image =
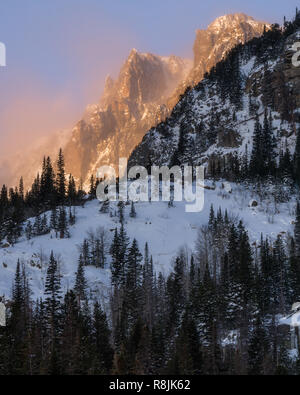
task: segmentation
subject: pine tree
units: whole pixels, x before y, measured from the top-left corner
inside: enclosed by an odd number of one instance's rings
[[[299,261],[296,256],[296,252],[294,239],[292,238],[290,243],[289,262],[289,304],[292,305],[296,301],[300,300],[300,268]]]
[[[264,168],[260,170],[262,170],[263,175],[274,174],[275,169],[274,156],[275,158],[274,150],[274,146],[272,128],[272,120],[268,118],[267,110],[265,110],[264,121],[262,132],[262,142],[261,140],[262,148],[262,158],[264,161]]]
[[[138,316],[140,305],[141,307],[141,295],[142,273],[142,268],[141,264],[142,260],[142,254],[140,253],[136,239],[134,239],[131,246],[128,251],[126,262],[126,276],[125,299],[126,309],[127,315],[127,319],[130,326],[132,326]]]
[[[287,301],[289,292],[288,277],[288,271],[287,258],[283,241],[281,235],[279,235],[276,240],[274,244],[273,253],[273,280],[276,291],[274,288],[274,293],[275,307],[277,304],[278,313],[286,311],[287,305]]]
[[[90,185],[89,194],[91,198],[95,198],[96,196],[96,188],[95,183],[94,176],[92,173],[90,180]]]
[[[30,221],[28,221],[25,228],[25,232],[27,240],[30,240],[32,238],[33,230],[32,225]]]
[[[51,210],[50,225],[50,229],[51,229],[55,230],[56,234],[58,230],[58,223],[57,214],[57,210],[58,209],[54,208]]]
[[[52,250],[50,257],[46,278],[45,285],[45,292],[48,311],[51,315],[51,318],[57,318],[56,314],[60,307],[61,291],[60,276],[57,262],[54,257],[53,251]],[[51,321],[54,323],[55,320]]]
[[[44,214],[41,219],[41,234],[43,235],[48,233],[49,231],[47,215],[45,214]]]
[[[264,171],[264,159],[262,150],[263,146],[262,140],[262,128],[259,119],[258,115],[256,115],[256,119],[255,124],[253,140],[253,146],[252,153],[250,161],[250,172],[252,176],[263,175]]]
[[[196,324],[186,311],[184,315],[178,337],[176,341],[176,345],[175,358],[177,359],[178,369],[181,375],[194,375],[201,374],[202,366],[202,355],[200,343],[199,338],[197,331]]]
[[[143,273],[142,287],[143,291],[143,299],[142,303],[144,316],[145,321],[148,327],[151,329],[153,324],[153,311],[154,297],[153,293],[154,289],[154,282],[153,263],[152,258],[149,257],[149,250],[148,243],[146,243],[145,246]]]
[[[120,223],[123,227],[124,221],[124,202],[120,201],[118,204],[118,208],[119,218]]]
[[[62,149],[60,149],[59,152],[57,163],[57,176],[56,181],[57,195],[58,203],[63,204],[65,200],[66,194],[66,189],[65,168],[64,158],[63,154]]]
[[[121,272],[121,263],[119,259],[120,251],[120,242],[117,227],[115,230],[113,241],[110,250],[110,254],[112,258],[111,265],[112,281],[112,285],[114,286],[118,286],[120,282]]]
[[[9,332],[9,340],[8,361],[6,362],[9,368],[11,374],[24,374],[26,371],[27,349],[26,340],[27,340],[28,320],[28,297],[30,292],[24,268],[21,271],[21,265],[18,259],[16,270],[12,293],[12,298],[11,313],[7,323],[7,329]]]
[[[296,216],[294,232],[295,246],[296,251],[296,255],[298,262],[299,266],[300,264],[300,203],[298,202],[297,201],[296,212]]]
[[[112,368],[113,362],[113,350],[110,343],[110,336],[111,336],[107,320],[106,315],[102,310],[98,302],[94,303],[93,326],[93,342],[95,345],[95,354],[94,369],[96,374],[110,374]]]
[[[81,254],[84,266],[89,266],[91,262],[90,246],[88,240],[86,239],[84,239],[81,249]]]
[[[63,206],[59,208],[59,210],[58,225],[57,225],[60,238],[62,239],[70,237],[69,236],[68,225],[67,220],[66,211],[64,206]]]
[[[81,305],[81,301],[85,300],[87,295],[86,296],[87,282],[85,277],[84,264],[82,256],[83,255],[80,255],[77,272],[76,271],[75,285],[74,290],[78,300],[78,305],[80,306]]]
[[[215,219],[214,208],[212,204],[210,208],[209,221],[209,226],[212,227],[215,223]]]
[[[218,374],[219,370],[220,356],[220,351],[218,341],[218,319],[217,310],[218,300],[215,286],[211,278],[208,266],[206,266],[205,272],[199,290],[198,305],[200,306],[199,317],[201,328],[201,334],[200,339],[205,347],[205,353],[203,356],[203,374]]]
[[[47,316],[47,322],[49,337],[49,350],[50,354],[49,367],[51,374],[58,374],[61,368],[59,364],[58,347],[58,340],[60,331],[61,317],[61,289],[60,276],[57,262],[55,259],[52,250],[50,257],[49,266],[48,266],[45,284],[45,289]]]
[[[135,218],[136,217],[136,213],[134,205],[134,204],[133,200],[131,203],[131,207],[130,216],[131,218]]]
[[[23,177],[20,178],[19,187],[19,195],[22,203],[24,203],[24,186]]]
[[[38,214],[35,219],[34,226],[33,224],[34,234],[37,236],[41,235],[42,231],[42,225],[41,218],[40,214]]]
[[[83,336],[81,328],[80,311],[76,296],[72,290],[66,293],[62,306],[61,329],[60,341],[57,345],[59,348],[59,362],[61,374],[67,375],[83,374],[85,367],[82,363],[83,355]]]
[[[76,186],[74,178],[71,174],[69,177],[68,185],[67,196],[67,197],[69,205],[73,205],[75,203],[77,195],[76,188]]]
[[[105,214],[109,212],[109,204],[110,204],[109,200],[107,200],[103,202],[100,210],[101,213]]]
[[[260,315],[258,314],[255,324],[253,332],[250,339],[248,353],[248,374],[253,375],[262,375],[264,371],[263,367],[267,352],[268,348],[267,336],[262,323]]]
[[[295,148],[294,161],[294,173],[296,182],[299,187],[300,185],[300,129],[299,127],[297,134],[296,144]]]
[[[50,157],[47,157],[47,160],[44,156],[43,165],[43,166],[40,184],[40,194],[42,202],[47,206],[53,206],[55,203],[56,196],[55,189],[55,176]]]

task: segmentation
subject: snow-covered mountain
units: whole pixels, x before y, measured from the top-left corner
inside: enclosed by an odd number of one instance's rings
[[[196,85],[203,77],[204,73],[208,71],[219,61],[236,45],[247,41],[262,34],[265,24],[243,14],[233,14],[218,18],[205,30],[197,30],[194,48],[194,62],[174,56],[166,57],[140,53],[134,48],[124,64],[116,81],[109,76],[106,81],[104,94],[99,103],[88,107],[85,116],[75,127],[71,138],[65,148],[66,163],[68,164],[68,171],[78,179],[81,177],[87,182],[92,174],[96,173],[97,168],[103,164],[118,164],[118,157],[128,157],[131,152],[150,128],[165,120],[176,103],[187,87]]]
[[[293,234],[293,223],[295,216],[295,198],[280,204],[275,208],[273,203],[272,189],[264,200],[251,187],[248,189],[234,183],[229,184],[207,181],[205,192],[205,205],[203,211],[195,214],[185,212],[186,202],[176,202],[170,209],[167,202],[144,202],[136,203],[136,218],[130,218],[130,206],[125,206],[124,215],[124,224],[130,240],[137,239],[139,247],[142,252],[147,242],[152,256],[156,272],[168,275],[173,269],[173,259],[182,247],[189,256],[195,251],[195,245],[199,229],[207,224],[211,205],[217,208],[222,207],[223,213],[226,209],[230,216],[238,221],[242,220],[247,228],[252,246],[260,244],[261,232],[273,242],[279,234]],[[11,289],[18,260],[25,265],[32,290],[35,298],[43,297],[46,274],[52,250],[59,264],[63,291],[73,288],[80,252],[80,247],[90,231],[96,233],[98,228],[102,228],[106,234],[108,246],[112,241],[115,227],[120,227],[117,204],[111,202],[109,212],[104,214],[100,212],[101,205],[96,199],[86,203],[84,208],[76,206],[76,224],[70,228],[70,238],[60,239],[55,237],[55,232],[27,240],[25,233],[15,246],[9,246],[2,243],[0,250],[0,296],[4,295],[9,299],[11,295]],[[94,266],[87,266],[85,270],[89,288],[94,296],[103,300],[107,298],[110,288],[110,259],[103,270]],[[48,224],[50,221],[51,212],[47,212]],[[252,205],[253,200],[257,202],[257,207]],[[34,223],[35,217],[29,220]]]
[[[292,48],[293,43],[299,40],[299,31],[282,39],[276,38],[280,31],[279,27],[265,36],[264,40],[253,40],[244,46],[238,47],[201,82],[197,86],[186,93],[175,107],[168,119],[152,129],[147,133],[142,142],[134,151],[130,159],[130,165],[141,164],[171,165],[175,157],[180,163],[205,164],[210,175],[215,167],[225,168],[230,159],[235,155],[241,160],[248,154],[248,161],[252,148],[255,119],[257,114],[262,125],[266,111],[272,122],[272,127],[277,156],[288,147],[291,154],[294,152],[296,130],[300,120],[299,116],[300,102],[299,89],[300,69],[293,65],[291,59],[294,52]]]
[[[178,101],[180,94],[184,93],[187,87],[193,87],[201,81],[206,72],[208,72],[220,61],[224,58],[229,51],[237,45],[248,41],[255,37],[259,37],[263,33],[264,29],[270,29],[269,23],[254,20],[252,17],[242,13],[223,15],[210,24],[206,30],[197,30],[193,49],[194,51],[194,62],[193,67],[188,76],[178,87],[172,96],[168,99],[168,107],[173,108]]]
[[[133,148],[138,144],[147,130],[153,125],[164,119],[167,113],[165,102],[178,83],[186,77],[192,65],[191,61],[174,56],[162,57],[147,53],[141,53],[133,49],[121,70],[117,80],[113,81],[111,77],[107,77],[103,96],[98,104],[88,106],[84,117],[74,128],[71,138],[64,148],[68,171],[78,179],[82,177],[84,181],[88,181],[90,176],[96,173],[98,167],[102,164],[118,163],[118,157],[128,157]]]

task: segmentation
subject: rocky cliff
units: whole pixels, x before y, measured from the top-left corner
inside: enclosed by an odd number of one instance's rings
[[[224,57],[227,52],[236,45],[262,34],[265,24],[243,14],[235,14],[218,18],[205,30],[197,30],[194,48],[194,62],[189,61],[175,56],[162,57],[133,50],[124,64],[116,81],[109,76],[106,81],[104,93],[99,103],[88,107],[84,116],[78,123],[73,130],[72,136],[65,148],[66,161],[68,169],[77,179],[82,178],[86,184],[91,175],[96,173],[97,168],[103,164],[118,164],[118,157],[128,157],[137,144],[141,141],[147,130],[165,120],[188,86],[194,86],[202,79],[205,73],[220,60]]]
[[[147,130],[152,126],[158,123],[166,117],[167,109],[165,104],[167,99],[180,82],[186,77],[192,65],[190,61],[175,56],[165,57],[141,53],[134,49],[124,64],[116,81],[109,76],[106,80],[104,92],[99,104],[88,107],[82,120],[75,126],[70,140],[65,147],[65,154],[68,171],[78,178],[83,176],[84,182],[88,180],[91,174],[95,174],[98,167],[103,164],[118,164],[118,157],[127,157],[133,149],[141,140]]]
[[[290,155],[294,152],[296,132],[300,122],[300,68],[293,65],[291,59],[294,52],[291,48],[295,42],[299,41],[300,31],[295,24],[297,30],[290,35],[288,30],[284,32],[276,25],[261,37],[235,48],[196,86],[184,94],[166,121],[151,129],[130,157],[129,166],[140,164],[170,165],[179,164],[205,165],[209,174],[217,167],[226,168],[235,161],[249,163],[252,148],[256,117],[258,117],[262,126],[267,113],[272,132],[272,136],[278,163],[281,154],[288,149]]]

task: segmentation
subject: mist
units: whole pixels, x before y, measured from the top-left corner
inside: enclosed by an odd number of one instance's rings
[[[41,26],[41,21],[37,20],[33,24],[30,16],[25,16],[23,21],[15,21],[23,24],[23,29],[27,29],[25,35],[20,35],[18,44],[11,35],[6,39],[7,55],[7,66],[0,68],[0,183],[14,182],[23,174],[14,174],[19,165],[26,161],[27,155],[37,155],[38,159],[28,157],[28,162],[41,160],[43,155],[52,151],[52,147],[47,147],[47,141],[51,142],[51,136],[61,131],[70,131],[81,118],[87,105],[99,101],[104,87],[105,77],[109,74],[116,76],[122,64],[133,46],[137,46],[138,42],[130,32],[102,16],[101,20],[91,11],[81,12],[83,7],[75,7],[65,15],[54,14],[50,16],[46,29]],[[39,147],[44,145],[48,152],[39,152]],[[27,47],[26,58],[24,54],[24,47]],[[50,37],[47,28],[52,29]]]

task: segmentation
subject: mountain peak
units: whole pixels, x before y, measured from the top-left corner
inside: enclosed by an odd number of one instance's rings
[[[238,13],[234,14],[228,14],[217,18],[210,24],[206,30],[196,30],[196,38],[194,46],[194,63],[195,67],[204,62],[207,65],[206,70],[208,70],[215,64],[223,58],[229,50],[238,44],[242,44],[254,37],[259,37],[263,32],[265,26],[269,27],[271,25],[255,20],[254,18],[243,13]]]
[[[228,14],[221,16],[217,18],[208,26],[208,30],[209,30],[217,28],[226,28],[236,24],[239,24],[243,22],[251,24],[255,23],[256,24],[266,23],[255,20],[252,16],[247,15],[243,13],[235,13],[233,14]]]
[[[201,80],[204,74],[226,55],[229,50],[238,44],[260,35],[263,31],[264,24],[256,21],[251,17],[244,14],[234,14],[222,16],[216,19],[207,30],[198,31],[194,47],[194,69],[192,61],[174,55],[166,56],[161,56],[145,52],[141,52],[133,48],[124,63],[117,78],[113,81],[109,76],[106,80],[104,94],[101,99],[99,108],[91,106],[84,119],[85,123],[81,124],[76,128],[70,141],[65,148],[65,156],[71,173],[78,179],[82,176],[86,181],[99,165],[110,163],[117,163],[119,156],[127,157],[141,140],[149,129],[164,120],[188,86],[193,86]]]

